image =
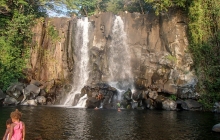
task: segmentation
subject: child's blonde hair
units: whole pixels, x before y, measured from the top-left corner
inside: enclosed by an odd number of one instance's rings
[[[22,114],[17,108],[15,111],[11,112],[10,117],[16,119],[20,119],[22,115]]]

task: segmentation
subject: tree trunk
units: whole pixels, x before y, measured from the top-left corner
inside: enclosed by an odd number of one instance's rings
[[[85,14],[87,18],[88,16],[88,14],[86,9],[84,8],[86,7],[83,7],[84,14]]]
[[[141,0],[137,0],[139,1],[140,9],[141,7],[141,13],[144,14],[143,5],[142,7]]]

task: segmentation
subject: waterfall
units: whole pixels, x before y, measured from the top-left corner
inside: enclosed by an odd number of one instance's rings
[[[88,54],[89,48],[88,49],[89,38],[88,31],[90,24],[87,17],[80,19],[77,20],[77,25],[76,29],[77,29],[75,37],[75,43],[74,52],[73,52],[76,60],[74,60],[74,66],[73,83],[73,87],[71,91],[66,98],[64,105],[75,105],[76,103],[75,98],[76,94],[80,94],[81,90],[87,83],[89,76],[89,66],[88,68],[89,60],[89,52]],[[88,98],[86,97],[81,97],[84,99],[79,100],[80,102],[76,105],[79,107],[84,107],[85,105],[85,98]]]
[[[109,48],[109,52],[108,56],[109,60],[109,73],[110,75],[108,79],[109,84],[114,87],[118,89],[119,93],[123,93],[124,92],[129,88],[133,88],[133,77],[131,69],[131,64],[130,59],[131,61],[130,54],[130,49],[127,43],[127,36],[125,31],[124,30],[124,23],[120,16],[116,16],[115,18],[113,27],[112,32],[112,40]],[[119,99],[120,101],[120,97],[119,95]]]
[[[76,106],[77,107],[85,107],[87,98],[87,94],[86,94],[82,97],[81,97]]]

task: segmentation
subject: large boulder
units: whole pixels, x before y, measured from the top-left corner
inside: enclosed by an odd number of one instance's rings
[[[166,110],[176,110],[177,104],[176,102],[170,99],[168,99],[162,102],[162,108]]]
[[[34,99],[30,100],[27,100],[28,105],[35,106],[37,106],[37,104],[36,100],[32,100]]]
[[[213,107],[213,112],[215,112],[220,113],[220,102],[215,102],[215,103]]]
[[[81,95],[79,96],[83,97],[86,93],[88,97],[92,97],[94,95],[91,93],[96,92],[98,91],[94,89],[96,88],[92,88],[89,86],[84,86],[81,90]]]
[[[125,108],[130,109],[133,103],[132,101],[122,100],[120,102],[120,106],[121,108]]]
[[[0,88],[0,100],[4,99],[6,96]]]
[[[202,105],[196,101],[191,99],[189,99],[184,101],[183,101],[181,105],[182,108],[186,110],[201,110]]]
[[[47,93],[46,92],[44,89],[41,89],[39,95],[40,96],[46,96]]]
[[[150,91],[148,95],[149,97],[150,98],[155,100],[158,96],[158,95],[157,91]]]
[[[86,107],[91,108],[96,107],[100,107],[100,103],[103,102],[103,108],[108,108],[112,107],[114,97],[113,99],[113,97],[117,94],[117,90],[109,85],[105,83],[99,83],[89,86],[84,86],[81,90],[80,98],[81,97],[83,97],[86,93],[88,98],[86,103]]]
[[[112,97],[108,96],[105,96],[103,102],[102,102],[104,110],[105,109],[111,109],[113,106],[114,105],[109,103],[109,99]]]
[[[131,99],[132,95],[132,93],[130,87],[123,95],[123,99],[129,101],[133,100]],[[133,97],[133,99],[134,99],[134,98]]]
[[[138,102],[132,102],[131,106],[132,104],[132,109],[137,109],[138,107]]]
[[[96,83],[98,84],[94,84],[90,87],[95,88],[99,89],[98,88],[104,89],[108,89],[109,85],[106,83]]]
[[[6,96],[6,98],[4,100],[3,104],[7,106],[10,105],[17,105],[19,103],[16,99],[12,97]]]
[[[141,101],[142,99],[142,92],[138,92],[138,91],[132,94],[132,99],[135,101]],[[127,100],[130,101],[132,100]]]
[[[101,102],[100,101],[100,100],[95,99],[97,98],[92,97],[88,97],[87,101],[86,102],[86,107],[89,108],[94,108],[99,107]]]
[[[33,98],[37,97],[41,90],[40,88],[33,84],[29,84],[25,89],[25,94],[28,95],[32,95],[33,97]]]
[[[154,109],[156,105],[155,104],[154,100],[153,100],[149,98],[145,100],[144,99],[143,103],[145,107],[146,108],[150,109]]]
[[[40,82],[36,80],[32,79],[30,83],[31,84],[36,85],[38,87],[42,86],[43,84]]]
[[[100,93],[104,95],[105,96],[109,95],[110,96],[113,94],[117,93],[117,90],[116,89],[112,87],[107,84],[103,83],[99,83],[94,85],[88,86],[84,86],[81,90],[81,95],[79,96],[83,97],[86,93],[88,97],[92,97],[95,96],[96,93],[98,95]]]
[[[29,105],[26,99],[25,101],[21,102],[20,105],[24,105],[25,106]]]
[[[217,124],[212,127],[212,131],[216,132],[220,132],[220,123]]]
[[[177,92],[177,96],[182,99],[198,99],[200,96],[200,94],[196,92],[196,86],[198,82],[198,80],[192,72],[188,74],[187,73],[184,77],[186,78],[184,79],[188,79],[188,82],[186,84],[182,85],[179,86]]]
[[[147,99],[148,97],[148,95],[149,91],[142,91],[142,99]]]
[[[46,104],[46,98],[43,96],[38,96],[36,99],[36,101],[37,103],[42,105]]]
[[[158,109],[163,109],[163,107],[162,103],[166,100],[168,99],[166,97],[162,95],[158,95],[156,99],[155,100],[155,107]]]
[[[11,86],[10,85],[6,91],[7,94],[12,97],[16,99],[18,99],[22,94],[23,96],[24,87],[25,89],[25,84],[21,83],[13,83]]]
[[[51,105],[55,103],[56,99],[56,94],[51,93],[47,94],[46,99],[46,101],[47,105]],[[75,98],[75,100],[78,100],[79,98]],[[78,97],[79,94],[76,94],[77,97]]]

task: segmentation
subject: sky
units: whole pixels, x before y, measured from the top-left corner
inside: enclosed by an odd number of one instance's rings
[[[57,12],[54,10],[50,8],[49,9],[49,5],[46,9],[47,13],[49,17],[70,17],[68,15],[68,11],[66,6],[64,5],[57,5],[53,4],[53,2],[50,2],[50,4],[52,4],[54,9],[56,9],[56,10],[61,12]]]

